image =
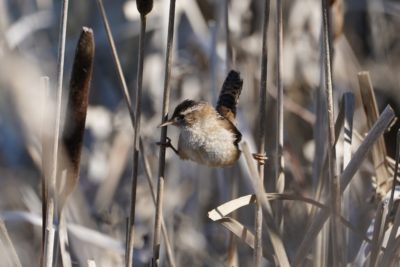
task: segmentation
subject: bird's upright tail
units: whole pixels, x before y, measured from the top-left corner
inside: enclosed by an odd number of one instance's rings
[[[223,84],[219,97],[216,108],[219,113],[233,123],[234,123],[236,115],[236,108],[243,84],[243,81],[240,76],[240,73],[232,69],[228,74]]]

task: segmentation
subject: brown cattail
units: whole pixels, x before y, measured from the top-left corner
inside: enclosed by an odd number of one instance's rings
[[[73,190],[78,181],[79,175],[79,170],[81,151],[86,118],[86,114],[88,105],[88,99],[93,66],[94,50],[94,42],[93,33],[91,28],[83,27],[82,32],[77,45],[71,76],[70,87],[66,112],[66,116],[64,128],[62,133],[63,155],[60,165],[60,170],[67,169],[66,180],[60,194],[59,209],[64,205],[67,197]]]
[[[136,0],[137,8],[139,12],[142,16],[146,16],[149,12],[150,13],[153,7],[153,0]]]

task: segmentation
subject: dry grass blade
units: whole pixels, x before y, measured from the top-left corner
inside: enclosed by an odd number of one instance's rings
[[[354,103],[354,93],[345,93],[342,98],[342,102],[344,106],[344,114],[345,114],[343,134],[344,134],[343,141],[343,168],[345,168],[348,164],[351,159],[352,153],[351,149],[353,130]],[[351,203],[350,196],[352,191],[351,188],[343,193],[344,207],[344,214],[347,220],[350,216],[351,210]],[[348,241],[350,241],[348,231],[346,231],[346,239],[344,243],[343,241],[342,247],[342,251],[343,255],[346,255]]]
[[[372,267],[377,266],[378,257],[384,233],[385,225],[385,219],[388,211],[387,208],[387,204],[385,203],[380,203],[376,212],[375,218],[373,235],[372,241],[370,258],[369,262],[369,266]]]
[[[318,174],[320,178],[318,180],[318,181],[315,192],[315,199],[320,200],[323,192],[324,181],[323,177],[325,177],[320,173],[325,173],[328,166],[327,165],[327,159],[324,157],[326,156],[322,157],[319,155],[321,154],[316,154],[318,159],[317,158],[316,162],[320,160],[319,158],[321,158],[323,163],[324,163],[321,170],[314,163],[314,168],[317,168],[315,171],[316,173],[318,168]],[[335,124],[335,146],[339,140],[338,136],[339,137],[340,132],[344,125],[345,119],[345,106],[344,97],[343,99],[340,103],[338,116],[337,116]],[[310,214],[314,214],[315,210],[314,208]],[[317,153],[317,149],[316,152]]]
[[[400,237],[399,237],[397,238],[396,238],[392,246],[388,249],[388,253],[387,254],[385,253],[386,256],[385,261],[384,263],[388,265],[380,265],[383,266],[394,266],[395,262],[398,262],[398,253],[400,249]]]
[[[397,182],[398,172],[398,166],[400,159],[400,129],[397,133],[396,148],[396,155],[395,168],[393,177],[392,188],[388,205],[388,212],[386,218],[386,225],[385,230],[388,225],[391,215],[394,211],[395,206],[393,202],[398,201],[398,196],[396,200],[394,199],[395,195],[395,191],[398,191],[399,189],[397,186],[398,180]],[[381,266],[389,266],[389,259],[391,259],[391,255],[392,251],[391,249],[394,245],[400,223],[400,205],[398,205],[391,231],[386,246],[389,250],[385,252],[385,253],[382,257],[382,264],[387,264]]]
[[[397,233],[400,226],[400,205],[398,205],[396,213],[395,218],[390,234],[389,239],[386,245],[387,250],[384,253],[382,257],[382,261],[380,262],[381,266],[390,266],[389,263],[392,259],[393,255],[393,249],[395,246]],[[389,212],[388,215],[390,214]]]
[[[214,221],[222,218],[235,211],[240,208],[253,203],[256,203],[256,196],[252,194],[253,195],[249,195],[243,196],[225,203],[212,210],[208,213],[208,217]],[[312,199],[300,196],[280,193],[265,193],[268,200],[292,200],[301,201],[315,206],[321,208],[327,208],[326,206]]]
[[[385,195],[390,190],[389,174],[387,162],[385,158],[387,156],[384,138],[382,135],[374,146],[372,152],[372,157],[374,165],[376,172],[377,185],[376,189],[377,195],[381,197]],[[364,110],[366,115],[368,128],[374,124],[377,119],[379,114],[372,83],[370,76],[368,71],[358,72],[358,78],[360,89],[361,96],[363,103]]]
[[[368,134],[355,153],[353,157],[341,175],[341,183],[340,188],[342,192],[346,189],[352,178],[357,171],[373,145],[382,134],[383,134],[394,117],[394,113],[393,109],[389,106],[387,106]],[[322,228],[330,214],[326,211],[322,210],[317,214],[315,219],[306,231],[305,236],[300,245],[295,257],[294,266],[300,266],[302,262],[307,255],[311,245],[315,238]]]
[[[243,207],[253,203],[256,203],[256,199],[255,195],[247,195],[242,197],[229,201],[223,204],[212,210],[208,213],[208,217],[214,221],[217,221],[225,217],[236,210]],[[313,199],[297,195],[281,193],[266,193],[266,197],[271,201],[276,200],[285,200],[300,201],[306,204],[310,204],[317,208],[324,209],[329,212],[329,207]],[[373,243],[365,234],[361,232],[355,227],[347,220],[343,217],[341,217],[342,224],[348,228],[354,233],[362,239],[368,243]],[[399,224],[400,222],[400,211],[399,213]]]
[[[234,219],[229,217],[224,217],[217,220],[215,221],[219,223],[239,238],[244,242],[250,247],[255,250],[255,238],[251,231]],[[264,249],[262,246],[262,252],[266,259],[267,259],[272,262],[274,262],[274,260],[273,256],[270,251],[273,249]]]
[[[248,229],[234,219],[226,216],[238,209],[246,206],[250,204],[256,203],[256,195],[247,195],[227,202],[210,211],[207,216],[212,220],[219,223],[233,233],[245,243],[254,249],[254,237]],[[309,198],[304,197],[297,195],[288,194],[270,193],[265,193],[266,197],[270,200],[285,200],[300,201],[306,204],[309,204],[329,212],[329,207],[321,203]],[[348,221],[344,217],[340,217],[342,224],[348,228],[355,234],[361,238],[368,243],[373,243],[365,234],[361,232]],[[263,248],[263,255],[267,257],[270,261],[272,259],[270,254],[266,253],[266,251],[270,251],[270,248],[268,249]],[[399,223],[400,221],[400,215],[399,217]]]
[[[0,247],[2,252],[0,253],[2,256],[2,262],[5,264],[7,261],[10,265],[8,266],[22,267],[21,263],[15,249],[7,230],[7,229],[3,221],[3,220],[0,219]],[[6,255],[8,258],[8,260],[6,260]]]
[[[267,227],[267,231],[273,247],[276,256],[278,266],[290,266],[289,262],[284,245],[274,221],[272,216],[272,212],[270,204],[267,199],[265,195],[263,184],[257,172],[253,157],[252,157],[248,146],[246,142],[243,142],[241,146],[243,154],[246,160],[247,165],[250,173],[251,183],[256,195],[258,203],[260,203],[262,208],[262,215],[265,220]]]
[[[265,155],[265,133],[266,111],[267,83],[268,50],[268,46],[267,42],[269,19],[270,8],[270,4],[269,0],[264,0],[264,15],[262,29],[262,40],[261,63],[260,93],[259,114],[259,121],[258,144],[258,153],[261,157]],[[254,266],[261,266],[262,248],[262,228],[263,220],[261,203],[258,203],[256,208],[255,215],[255,233],[256,237],[255,241],[254,260]],[[264,177],[264,165],[260,163],[258,165],[258,175],[253,178],[258,177],[263,181]],[[265,191],[261,181],[261,185],[262,191]]]
[[[353,130],[353,126],[354,104],[354,94],[352,93],[346,93],[343,95],[344,111],[345,116],[344,123],[344,145],[343,162],[344,168],[347,166],[351,158],[351,147]]]
[[[65,168],[67,172],[64,185],[61,190],[58,208],[60,212],[69,196],[79,181],[79,175],[81,151],[83,143],[83,138],[85,126],[87,109],[88,105],[88,100],[92,75],[94,52],[94,39],[92,30],[86,27],[83,27],[77,46],[71,75],[70,88],[66,113],[66,119],[62,135],[63,149],[67,158],[60,163],[60,173]]]
[[[153,253],[152,266],[158,266],[159,253],[160,247],[160,242],[161,222],[163,202],[164,187],[165,171],[165,155],[166,149],[164,146],[160,146],[158,175],[157,196],[156,214],[154,231],[153,242]],[[170,81],[172,62],[172,51],[174,31],[175,19],[175,4],[176,0],[170,0],[168,28],[166,50],[165,68],[163,101],[162,114],[161,122],[163,123],[167,120],[168,116],[169,107],[170,89]],[[167,127],[162,127],[160,139],[160,143],[165,143],[167,136]]]
[[[70,247],[67,230],[66,222],[64,216],[61,216],[60,218],[58,231],[59,233],[58,238],[59,236],[59,247],[61,255],[62,262],[62,266],[65,267],[72,267],[72,263],[70,251]]]

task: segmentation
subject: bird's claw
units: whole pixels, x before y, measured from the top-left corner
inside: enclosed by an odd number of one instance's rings
[[[171,141],[172,140],[168,137],[165,138],[166,141],[164,142],[158,141],[160,142],[156,142],[157,145],[166,147],[170,147],[172,146]]]
[[[172,145],[171,140],[168,136],[164,139],[167,141],[163,142],[160,141],[155,143],[160,146],[164,146],[166,148],[171,148],[177,155],[178,153],[178,152],[176,148]]]
[[[265,153],[253,153],[252,155],[254,159],[259,163],[257,164],[264,165],[265,163],[265,162],[268,158]]]

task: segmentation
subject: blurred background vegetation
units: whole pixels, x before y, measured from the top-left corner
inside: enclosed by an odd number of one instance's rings
[[[41,169],[41,134],[51,127],[43,111],[43,89],[40,83],[40,76],[50,76],[51,95],[55,97],[57,51],[61,2],[49,0],[0,0],[0,214],[23,267],[38,264],[41,247],[41,204],[40,191]],[[126,223],[129,209],[132,162],[132,128],[96,1],[70,1],[67,29],[64,84],[67,89],[76,45],[82,25],[93,28],[96,47],[92,82],[81,163],[80,182],[66,208],[65,212],[73,266],[86,266],[87,259],[93,259],[98,266],[123,266]],[[222,83],[230,67],[239,70],[245,82],[239,104],[238,125],[254,152],[258,120],[263,0],[228,0],[231,59],[226,58],[225,0],[177,0],[171,84],[171,108],[184,99],[206,100],[215,104]],[[369,69],[380,109],[389,104],[397,110],[400,103],[399,85],[400,81],[400,2],[393,0],[338,0],[332,9],[334,96],[336,104],[344,92],[353,92],[356,97],[355,129],[363,134],[368,130],[359,94],[357,72]],[[315,121],[316,92],[320,86],[321,69],[320,54],[321,6],[318,0],[283,0],[283,81],[285,97],[284,150],[286,182],[285,193],[312,197],[315,184],[313,180],[314,144],[313,126]],[[168,150],[164,215],[178,266],[223,266],[228,259],[229,231],[208,218],[207,212],[235,197],[252,193],[240,163],[223,171],[180,160]],[[148,15],[144,65],[142,126],[141,133],[153,176],[156,182],[159,132],[164,78],[164,67],[169,1],[155,0],[153,11]],[[140,22],[135,0],[109,0],[104,3],[129,89],[133,97],[136,84]],[[267,152],[265,187],[267,192],[274,192],[274,170],[276,110],[276,63],[275,1],[271,1],[271,9],[268,38]],[[154,210],[143,166],[139,166],[139,173],[136,215],[137,226],[135,258],[136,266],[145,266],[151,259]],[[375,170],[368,160],[355,177],[350,220],[361,232],[365,232],[376,209],[371,178]],[[309,223],[308,209],[301,201],[284,202],[284,225],[283,238],[289,258],[293,257]],[[252,266],[252,249],[237,238],[238,266]],[[238,210],[237,219],[252,230],[254,222],[254,206]],[[355,235],[349,238],[348,261],[353,263],[363,239]],[[388,155],[395,157],[397,123],[385,136]],[[169,133],[173,143],[177,143],[177,130],[171,129]],[[4,244],[0,259],[6,259],[10,249]],[[164,249],[160,260],[165,261]],[[5,260],[0,266],[8,266]]]

